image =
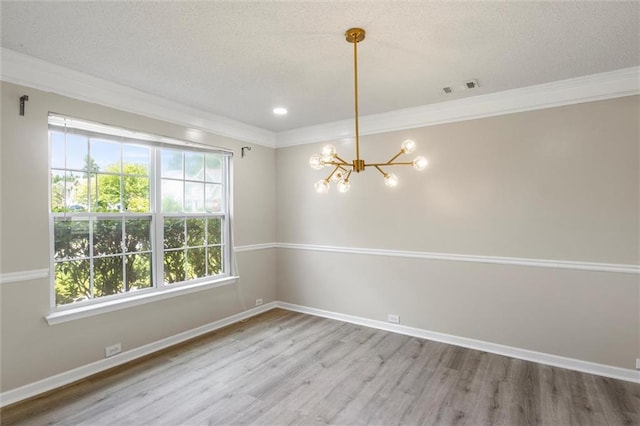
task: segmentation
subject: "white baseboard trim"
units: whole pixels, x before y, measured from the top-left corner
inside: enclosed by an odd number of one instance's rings
[[[277,307],[276,302],[270,302],[263,305],[181,333],[121,353],[112,357],[99,360],[91,363],[50,377],[4,392],[0,394],[0,408],[69,384],[106,370],[186,341],[267,311]]]
[[[0,284],[4,284],[25,281],[47,278],[49,275],[49,268],[44,268],[46,269],[27,270],[0,274]]]
[[[552,366],[636,383],[640,383],[640,371],[601,364],[550,354],[457,336],[396,324],[324,310],[278,301],[275,306],[283,309],[336,320],[420,338],[505,356]]]
[[[616,264],[576,261],[540,259],[506,257],[429,252],[386,249],[379,249],[322,245],[275,242],[276,248],[314,251],[395,257],[413,258],[433,260],[456,261],[479,263],[511,265],[549,268],[621,273],[632,274],[640,274],[640,265]]]
[[[83,379],[96,374],[216,330],[275,308],[281,308],[287,310],[336,320],[425,339],[543,364],[582,372],[636,383],[640,383],[640,371],[621,368],[513,347],[456,336],[370,319],[278,301],[274,301],[196,328],[121,353],[113,357],[102,359],[80,367],[4,392],[0,394],[0,407],[7,406]]]

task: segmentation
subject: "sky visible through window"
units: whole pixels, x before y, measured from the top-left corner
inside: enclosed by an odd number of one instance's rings
[[[83,135],[71,134],[66,134],[67,148],[65,153],[65,134],[61,132],[51,132],[51,142],[52,146],[51,161],[52,168],[59,169],[63,169],[84,170],[86,157],[89,153],[89,147],[87,144],[87,137]],[[90,147],[91,151],[91,157],[99,167],[99,171],[105,171],[108,167],[120,164],[120,148],[122,145],[118,142],[92,138]],[[148,147],[140,145],[129,144],[123,146],[122,158],[125,164],[137,164],[142,165],[148,168],[150,160]]]

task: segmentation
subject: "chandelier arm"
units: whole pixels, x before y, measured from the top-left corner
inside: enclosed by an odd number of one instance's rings
[[[401,149],[398,153],[389,160],[388,159],[387,164],[392,164],[393,161],[397,158],[403,154],[404,154],[404,151],[402,150]]]
[[[352,172],[352,170],[349,170],[345,178],[344,179],[345,183],[346,181],[347,183]]]
[[[329,181],[336,172],[340,167],[340,165],[337,165],[325,180],[325,181],[329,182]]]
[[[350,163],[341,158],[337,155],[335,155],[334,158],[340,161],[344,165],[350,165]]]
[[[330,161],[332,162],[325,162],[323,163],[324,165],[339,166],[341,167],[344,166],[350,167],[351,165],[350,163],[342,162]]]
[[[388,174],[383,171],[379,166],[378,164],[372,164],[369,166],[374,166],[385,178]],[[382,165],[386,165],[384,164],[379,164]]]
[[[413,165],[413,162],[396,162],[394,163],[380,163],[366,164],[366,166],[370,166],[378,168],[378,166],[389,166],[408,165]]]

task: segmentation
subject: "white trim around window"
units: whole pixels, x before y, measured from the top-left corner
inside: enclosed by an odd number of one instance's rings
[[[239,277],[237,276],[229,276],[209,281],[172,287],[165,289],[153,289],[123,298],[109,299],[95,303],[82,305],[61,310],[55,310],[45,317],[48,324],[53,325],[67,322],[136,306],[169,298],[185,295],[196,292],[215,288],[236,283]]]

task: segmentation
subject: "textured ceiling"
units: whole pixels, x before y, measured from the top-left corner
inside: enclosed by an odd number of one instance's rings
[[[270,130],[280,131],[353,117],[352,45],[344,41],[343,32],[352,26],[362,26],[367,32],[366,40],[359,45],[360,89],[360,114],[367,115],[640,65],[640,2],[446,2],[390,1],[346,2],[331,1],[265,2],[217,1],[204,2],[15,2],[1,1],[2,46],[56,64],[157,95],[179,103]],[[477,79],[481,87],[472,91],[457,90],[449,96],[441,92],[442,86],[457,86],[470,79]],[[270,110],[278,104],[290,109],[286,117],[275,117]]]

